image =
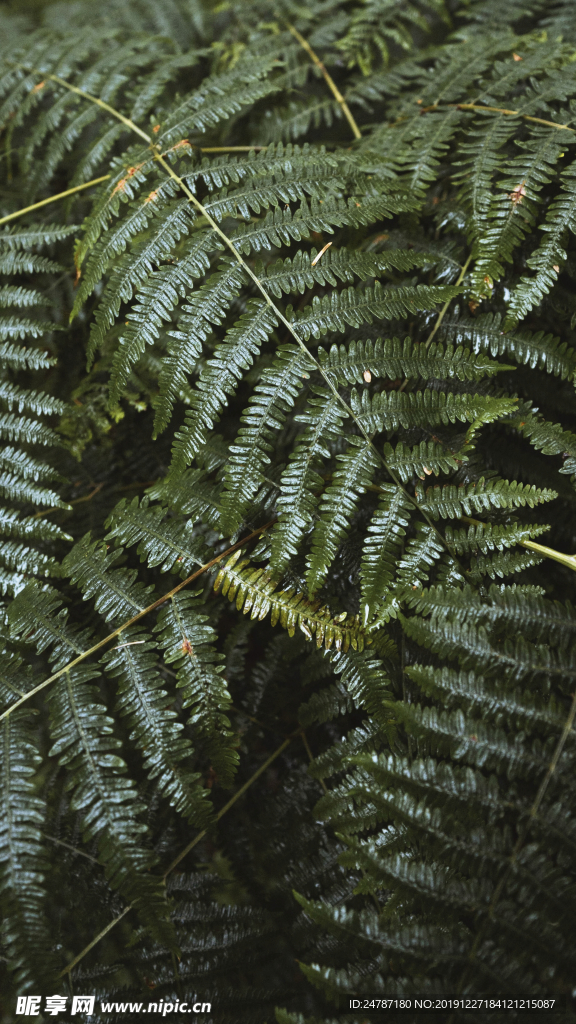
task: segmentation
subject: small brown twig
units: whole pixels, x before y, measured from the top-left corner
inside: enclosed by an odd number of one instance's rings
[[[356,139],[362,138],[361,133],[344,97],[341,93],[325,66],[308,42],[292,24],[285,22],[288,29],[308,54],[313,62],[320,70],[327,84],[335,97],[343,112],[349,124]]]
[[[209,828],[222,818],[228,811],[259,777],[287,747],[297,735],[301,734],[302,730],[298,728],[285,739],[280,745],[238,790],[216,815],[210,825],[199,833],[180,853],[172,862],[161,877],[165,881],[168,876],[182,860],[201,840],[206,834]],[[106,926],[59,974],[59,978],[65,977],[98,943],[132,909],[132,905],[127,905],[121,913]]]

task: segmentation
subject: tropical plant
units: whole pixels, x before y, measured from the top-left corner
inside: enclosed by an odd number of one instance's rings
[[[576,551],[576,245],[576,32],[573,3],[402,0],[162,0],[31,2],[5,5],[0,73],[2,188],[0,206],[0,455],[1,940],[5,1020],[11,1020],[18,995],[93,992],[100,999],[133,1004],[201,998],[213,1006],[200,1020],[294,1024],[365,1019],[346,1012],[348,997],[517,996],[555,1000],[568,1020],[576,983],[575,578]],[[498,1007],[482,1007],[474,1020],[500,1020]]]

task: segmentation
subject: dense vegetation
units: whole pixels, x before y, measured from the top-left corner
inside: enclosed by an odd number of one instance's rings
[[[35,2],[2,5],[0,75],[0,436],[0,583],[0,869],[2,1001],[9,1021],[18,994],[89,993],[120,1000],[209,998],[215,1024],[342,1020],[345,995],[518,994],[566,998],[576,986],[576,615],[574,607],[576,552],[576,10],[573,0],[309,0],[125,0]]]

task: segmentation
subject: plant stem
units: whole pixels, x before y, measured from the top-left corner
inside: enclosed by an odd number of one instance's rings
[[[508,116],[518,116],[525,120],[560,130],[567,130],[571,132],[576,132],[576,129],[565,124],[561,124],[529,115],[522,114],[521,111],[472,103],[446,103],[444,104],[436,103],[420,109],[419,113],[423,114],[447,107],[448,108],[459,109],[465,111],[482,111],[498,113]],[[398,119],[394,124],[406,121],[406,116]]]
[[[323,63],[311,47],[307,40],[303,37],[293,25],[286,21],[285,23],[288,29],[308,54],[313,62],[320,70],[325,80],[341,108],[351,128],[355,138],[359,140],[362,136],[360,131],[344,97],[339,90]]]
[[[111,175],[107,174],[100,177],[66,190],[53,196],[23,208],[9,215],[0,218],[0,225],[1,225],[60,199],[73,194],[109,179]]]
[[[576,555],[570,555],[564,554],[546,546],[544,546],[530,540],[519,540],[517,543],[526,548],[537,552],[548,558],[553,559],[576,572]],[[479,520],[465,516],[460,516],[461,521],[477,526],[485,526],[486,524]]]

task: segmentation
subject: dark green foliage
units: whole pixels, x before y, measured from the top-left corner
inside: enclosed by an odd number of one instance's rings
[[[207,0],[45,1],[4,5],[0,49],[0,637],[0,852],[2,1019],[12,1020],[16,995],[65,991],[88,991],[106,1002],[210,1001],[200,1019],[225,1024],[364,1022],[344,1012],[348,995],[503,995],[554,998],[571,1020],[576,987],[574,738],[576,661],[576,476],[575,21],[570,4],[442,0],[246,0],[240,5]],[[500,1021],[498,1011],[481,1010],[477,1021]]]

